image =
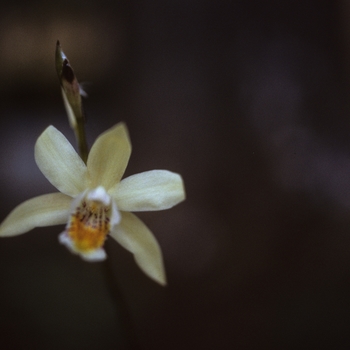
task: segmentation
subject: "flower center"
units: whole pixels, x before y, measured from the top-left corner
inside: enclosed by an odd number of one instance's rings
[[[104,188],[100,186],[95,189],[81,195],[76,198],[72,206],[72,212],[65,232],[60,235],[60,242],[66,245],[69,249],[87,259],[88,260],[102,260],[106,257],[102,248],[107,235],[112,227],[117,224],[120,220],[119,212],[117,211],[115,203],[107,193]]]

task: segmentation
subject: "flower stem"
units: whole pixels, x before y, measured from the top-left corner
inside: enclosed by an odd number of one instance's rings
[[[76,127],[75,131],[75,135],[77,140],[79,151],[81,157],[85,164],[87,162],[88,154],[88,149],[86,139],[85,131],[85,127],[84,122],[80,119],[78,119],[77,127]]]
[[[122,336],[124,340],[124,346],[126,346],[126,349],[133,350],[139,350],[139,344],[135,332],[134,324],[130,316],[129,310],[125,301],[125,299],[115,276],[115,272],[112,266],[110,259],[106,259],[103,263],[107,286],[113,300],[115,309],[115,313],[119,316],[120,328]],[[106,251],[110,250],[107,243],[105,246]]]

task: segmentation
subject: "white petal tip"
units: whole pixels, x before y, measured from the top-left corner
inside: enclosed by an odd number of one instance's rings
[[[79,254],[83,260],[91,262],[95,262],[104,261],[107,257],[107,256],[104,249],[102,248],[100,248],[88,253],[82,253],[80,252]]]
[[[111,213],[110,224],[112,228],[116,225],[120,223],[121,219],[121,216],[113,199],[112,202],[112,209],[111,207],[112,212]]]
[[[91,201],[97,201],[102,203],[107,206],[108,205],[110,204],[110,197],[107,193],[105,189],[101,186],[100,186],[90,191],[87,195],[87,199]]]
[[[64,245],[65,245],[71,249],[72,247],[72,243],[69,237],[66,232],[62,232],[58,237],[59,243],[63,244]]]
[[[58,239],[60,243],[64,245],[73,253],[79,255],[84,260],[90,262],[97,262],[105,260],[107,257],[105,250],[103,248],[99,248],[95,250],[88,252],[82,252],[77,250],[72,241],[65,231],[59,235]]]

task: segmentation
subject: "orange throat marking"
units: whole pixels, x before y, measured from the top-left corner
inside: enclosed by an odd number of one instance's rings
[[[77,250],[84,253],[92,251],[102,247],[105,241],[106,237],[110,230],[110,221],[109,217],[110,211],[110,207],[106,207],[101,203],[94,201],[88,203],[84,200],[81,204],[71,216],[67,232]]]

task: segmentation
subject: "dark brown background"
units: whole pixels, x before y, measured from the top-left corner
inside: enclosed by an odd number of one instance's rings
[[[142,274],[129,254],[111,240],[106,243],[109,256],[107,265],[85,263],[57,243],[57,237],[64,227],[41,228],[19,237],[0,240],[0,343],[1,349],[293,349],[344,349],[349,347],[350,276],[350,84],[350,8],[346,1],[203,1],[102,1],[13,2],[3,5],[0,17],[0,143],[1,219],[15,206],[28,198],[54,190],[36,167],[32,153],[35,140],[47,125],[53,124],[75,142],[65,116],[54,64],[55,42],[59,39],[80,81],[88,81],[89,98],[85,101],[89,144],[104,130],[123,119],[128,125],[133,145],[133,153],[126,175],[156,168],[171,170],[183,174],[188,199],[169,211],[140,214],[157,237],[163,250],[169,283],[168,288],[161,288]],[[127,322],[119,307],[122,297],[131,318]],[[133,342],[121,331],[122,323],[133,335]],[[114,283],[108,282],[106,269],[112,272]],[[122,296],[117,296],[117,283]]]

